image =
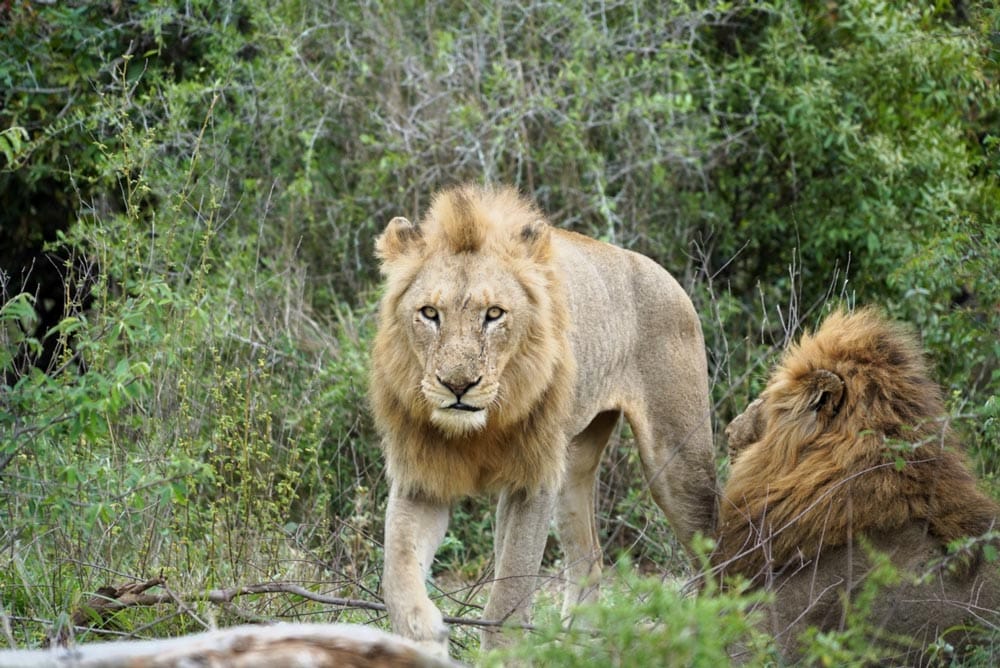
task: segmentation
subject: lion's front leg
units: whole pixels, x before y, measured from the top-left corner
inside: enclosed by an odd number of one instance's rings
[[[495,579],[484,614],[485,619],[507,622],[522,623],[527,622],[532,597],[538,586],[538,575],[554,506],[555,493],[545,490],[532,494],[521,492],[503,492],[498,503],[495,548]],[[498,628],[485,628],[482,635],[482,648],[487,651],[504,643],[504,636]]]
[[[394,484],[390,491],[385,524],[385,555],[383,579],[383,592],[391,623],[394,632],[417,641],[433,653],[446,657],[448,652],[448,627],[444,624],[441,613],[427,595],[425,583],[434,555],[446,532],[449,519],[448,505],[400,494]]]

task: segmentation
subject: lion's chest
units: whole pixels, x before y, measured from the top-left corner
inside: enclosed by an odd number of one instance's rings
[[[407,441],[403,438],[387,444],[390,477],[411,492],[424,494],[444,501],[453,502],[465,497],[499,492],[504,489],[534,491],[544,488],[556,489],[561,479],[565,452],[563,439],[550,437],[548,430],[528,431],[517,434],[493,434],[468,439],[424,438]]]

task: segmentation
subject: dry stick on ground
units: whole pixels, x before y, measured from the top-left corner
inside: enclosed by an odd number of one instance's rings
[[[216,589],[194,594],[177,595],[172,593],[146,593],[153,587],[166,585],[163,577],[155,577],[144,582],[127,584],[120,587],[102,587],[71,616],[74,626],[88,626],[105,620],[114,613],[127,608],[206,601],[215,604],[223,605],[231,603],[238,596],[277,593],[292,594],[315,602],[345,608],[386,612],[385,604],[369,601],[329,596],[311,591],[297,584],[284,582],[272,582],[221,589]],[[489,627],[497,627],[506,624],[503,620],[488,620],[445,616],[444,621],[450,624]],[[534,626],[526,624],[510,625],[525,630],[534,630]]]
[[[271,626],[241,626],[170,639],[87,644],[67,649],[23,650],[0,651],[0,668],[188,668],[192,666],[246,668],[271,668],[290,665],[314,668],[451,668],[460,665],[445,658],[431,655],[415,643],[370,626],[343,624],[279,624]]]

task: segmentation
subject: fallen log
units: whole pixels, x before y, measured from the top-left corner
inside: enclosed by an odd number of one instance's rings
[[[296,666],[300,668],[355,668],[453,667],[459,664],[431,655],[411,641],[370,626],[343,624],[282,624],[270,626],[240,626],[171,639],[89,644],[40,650],[20,650],[0,651],[0,668],[179,668],[193,666],[201,668],[276,668],[280,666]]]

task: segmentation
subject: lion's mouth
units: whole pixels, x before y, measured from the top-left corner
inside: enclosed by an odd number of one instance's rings
[[[460,401],[457,401],[446,408],[470,412],[477,412],[483,410],[483,408],[474,406],[464,403]]]

